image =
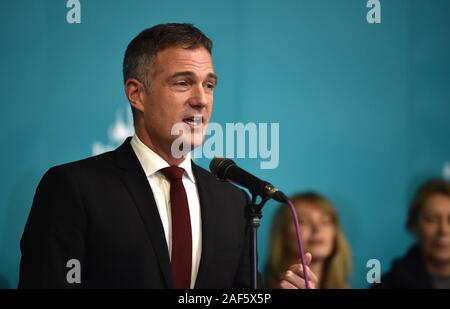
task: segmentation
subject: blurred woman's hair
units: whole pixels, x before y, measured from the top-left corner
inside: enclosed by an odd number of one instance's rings
[[[450,182],[444,179],[440,178],[434,178],[426,182],[417,190],[413,199],[410,205],[406,227],[412,234],[416,234],[419,222],[419,218],[427,201],[433,196],[438,194],[450,197]]]
[[[320,288],[348,288],[347,280],[351,273],[351,250],[343,233],[341,228],[336,210],[329,200],[315,192],[306,192],[294,195],[290,198],[295,207],[302,202],[310,204],[330,215],[335,228],[335,237],[334,248],[330,256],[326,259],[322,276],[320,279]],[[292,213],[287,205],[282,205],[277,211],[274,217],[271,229],[270,240],[270,252],[266,270],[266,277],[267,287],[272,288],[278,287],[279,280],[282,274],[287,268],[290,261],[287,261],[285,241],[296,241],[286,237],[287,230],[293,222]]]

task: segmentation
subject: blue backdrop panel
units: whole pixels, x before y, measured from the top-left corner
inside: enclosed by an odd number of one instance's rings
[[[17,1],[1,1],[0,20],[0,48],[2,98],[0,118],[1,159],[0,202],[0,287],[17,287],[20,254],[19,242],[38,180],[50,166],[82,158],[117,146],[130,131],[128,104],[123,91],[121,64],[124,51],[129,41],[143,29],[161,22],[189,22],[195,24],[214,40],[214,62],[220,79],[215,98],[213,121],[223,124],[230,122],[280,123],[279,167],[271,170],[261,170],[258,159],[239,159],[238,163],[289,193],[310,189],[321,191],[335,203],[352,247],[354,260],[353,287],[366,287],[366,261],[375,257],[381,261],[382,271],[387,271],[393,258],[403,253],[412,240],[404,230],[407,205],[416,186],[427,177],[450,174],[450,106],[450,19],[450,2],[443,0],[424,1],[412,0],[382,1],[381,24],[369,24],[366,20],[366,1],[287,0],[277,1],[236,0],[218,1],[163,1],[133,0],[127,1],[81,0],[81,24],[68,24],[66,1]],[[276,204],[268,203],[264,210],[263,224],[260,230],[260,270],[265,263],[268,251],[268,232]],[[208,159],[200,159],[198,163],[207,167]]]

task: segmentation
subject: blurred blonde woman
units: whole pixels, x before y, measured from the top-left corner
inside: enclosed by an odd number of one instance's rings
[[[340,227],[337,213],[334,207],[326,198],[315,192],[308,192],[295,195],[291,199],[296,209],[299,220],[301,233],[305,252],[310,252],[312,256],[311,270],[319,277],[319,288],[332,289],[349,288],[347,280],[351,272],[351,254],[349,246]],[[278,209],[274,217],[271,230],[270,254],[266,270],[266,284],[268,288],[279,288],[279,280],[283,273],[289,266],[298,262],[299,254],[296,242],[295,228],[289,206],[284,205]]]

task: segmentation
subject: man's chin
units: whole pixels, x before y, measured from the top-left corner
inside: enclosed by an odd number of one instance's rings
[[[176,158],[185,157],[188,153],[192,151],[196,148],[202,145],[204,141],[204,136],[201,134],[195,135],[197,134],[191,134],[188,136],[179,136],[172,144],[172,155]]]
[[[433,252],[432,258],[436,263],[450,265],[450,254],[447,252]]]
[[[202,132],[194,132],[196,133],[192,133],[187,136],[185,136],[184,140],[190,145],[191,149],[197,148],[198,147],[203,144],[205,136],[204,135]]]
[[[191,151],[200,146],[203,144],[203,138],[200,142],[196,140],[195,141],[191,141],[190,146]]]

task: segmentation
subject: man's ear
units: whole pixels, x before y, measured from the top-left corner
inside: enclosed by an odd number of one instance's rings
[[[143,113],[145,108],[144,104],[145,90],[143,83],[142,83],[136,79],[131,78],[126,81],[125,86],[125,92],[129,102],[130,102],[131,107]]]

